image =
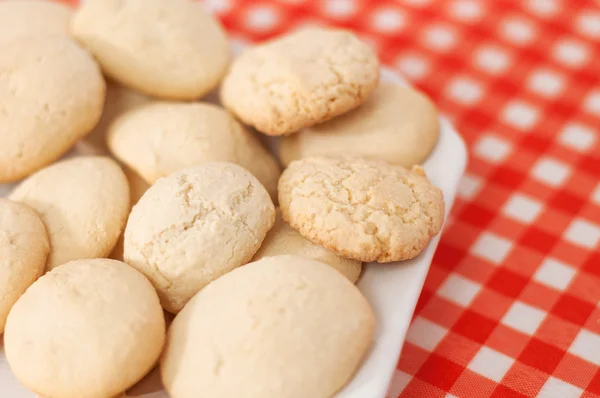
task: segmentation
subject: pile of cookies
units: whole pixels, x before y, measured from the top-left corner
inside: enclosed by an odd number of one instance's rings
[[[379,60],[369,47],[348,31],[321,28],[303,29],[252,47],[232,60],[226,34],[217,21],[193,0],[86,0],[77,10],[39,0],[0,2],[0,184],[21,181],[7,199],[0,199],[0,328],[9,365],[21,384],[47,398],[110,398],[125,392],[159,363],[163,384],[172,398],[202,397],[330,398],[351,379],[371,345],[376,321],[370,305],[355,285],[364,262],[394,262],[415,258],[441,229],[445,207],[440,189],[431,184],[420,165],[435,147],[439,129],[436,109],[424,95],[406,87],[379,82]],[[277,136],[283,172],[275,155],[264,147],[259,136]],[[217,88],[223,107],[200,100]],[[58,160],[74,147],[88,154]],[[177,314],[167,330],[169,315]]]

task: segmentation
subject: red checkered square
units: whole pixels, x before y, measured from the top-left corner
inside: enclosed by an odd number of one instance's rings
[[[538,369],[550,374],[555,370],[565,354],[565,351],[552,345],[546,343],[536,338],[532,338],[525,347],[517,359],[521,362],[532,367],[533,368]]]

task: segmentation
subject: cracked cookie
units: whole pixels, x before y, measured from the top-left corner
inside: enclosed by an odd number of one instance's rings
[[[267,191],[250,172],[238,165],[224,162],[210,162],[169,175],[156,181],[133,208],[128,220],[124,237],[124,258],[126,262],[141,271],[150,279],[157,290],[163,306],[168,312],[177,313],[192,296],[212,281],[251,260],[274,222],[275,210]]]
[[[283,164],[287,165],[294,160],[315,156],[325,156],[334,157],[342,155],[380,160],[408,167],[422,163],[429,155],[437,143],[439,132],[438,114],[435,105],[424,95],[412,88],[396,84],[382,83],[378,87],[364,104],[354,111],[343,115],[325,123],[308,128],[288,137],[283,138],[280,145],[280,156]]]
[[[102,111],[105,93],[105,84],[100,70],[90,55],[65,36],[32,36],[0,44],[0,183],[17,181],[55,161],[64,154],[79,140],[92,130],[100,118]]]
[[[70,21],[74,11],[71,7],[56,2],[52,2],[44,0],[11,0],[7,1],[0,1],[0,40],[5,42],[25,37],[39,35],[47,36],[50,35],[61,35],[68,36]]]
[[[282,219],[279,207],[276,211],[276,220],[274,225],[267,235],[259,250],[254,257],[252,261],[256,261],[262,258],[287,254],[300,256],[328,264],[348,278],[351,282],[355,283],[358,279],[360,275],[363,264],[359,261],[344,258],[329,250],[305,238]]]
[[[371,49],[348,31],[318,28],[311,28],[298,31],[247,50],[235,60],[223,82],[220,93],[223,104],[245,123],[268,135],[286,135],[327,120],[351,110],[363,103],[379,83],[379,61]]]
[[[349,381],[372,342],[375,323],[373,311],[365,298],[355,286],[331,267],[320,262],[297,256],[286,255],[264,258],[239,268],[218,279],[197,294],[176,317],[168,331],[166,348],[161,360],[161,376],[166,389],[172,398],[213,397],[282,398],[331,397]]]
[[[283,219],[308,239],[344,257],[366,262],[391,262],[409,259],[417,256],[440,230],[444,216],[444,203],[441,190],[430,183],[421,167],[416,165],[410,170],[383,162],[356,158],[308,158],[292,162],[282,175],[279,182],[279,198]]]
[[[201,97],[216,87],[226,72],[230,58],[229,45],[224,31],[217,20],[203,9],[200,3],[190,0],[88,0],[83,2],[72,21],[71,32],[79,40],[95,55],[105,74],[124,85],[136,89],[149,96],[177,100],[193,100]]]
[[[19,381],[40,396],[49,397],[115,397],[146,375],[157,362],[165,341],[165,320],[157,295],[150,282],[140,273],[128,265],[118,261],[106,259],[89,259],[69,262],[49,272],[37,280],[19,299],[8,316],[4,338],[5,353],[11,369]]]
[[[37,278],[43,274],[49,249],[48,237],[44,225],[35,211],[27,206],[4,199],[0,199],[0,335],[4,330],[6,318],[11,308],[17,300]]]
[[[125,225],[130,206],[129,187],[124,173],[115,161],[107,157],[81,156],[58,162],[32,175],[15,188],[8,198],[28,205],[37,211],[45,225],[49,237],[51,250],[47,260],[47,271],[72,260],[105,257],[110,254]]]
[[[277,196],[277,182],[281,171],[275,159],[252,133],[247,130],[222,108],[215,105],[203,103],[179,103],[155,102],[126,112],[116,119],[108,129],[107,142],[113,154],[151,184],[159,178],[179,170],[210,161],[224,161],[238,164],[250,171],[265,187],[275,201]]]

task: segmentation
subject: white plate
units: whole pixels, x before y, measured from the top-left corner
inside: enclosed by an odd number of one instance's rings
[[[381,398],[385,396],[392,375],[417,301],[439,239],[439,234],[421,255],[413,260],[383,265],[373,264],[366,267],[358,286],[373,306],[377,320],[377,325],[374,343],[367,357],[352,381],[338,394],[336,398]],[[441,132],[439,141],[433,153],[423,165],[431,181],[442,189],[445,199],[447,216],[453,204],[459,181],[466,166],[467,154],[465,144],[449,122],[445,118],[440,118]],[[0,396],[14,398],[31,398],[34,394],[21,387],[11,374],[0,345]],[[128,392],[127,396],[145,398],[168,398],[167,394],[160,390],[157,371],[154,372]],[[405,85],[403,80],[391,70],[383,68],[382,73],[383,80]],[[10,185],[0,185],[0,196],[6,195],[11,188]],[[271,147],[276,146],[276,142],[269,142]]]

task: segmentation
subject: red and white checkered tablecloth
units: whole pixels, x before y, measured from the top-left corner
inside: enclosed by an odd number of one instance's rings
[[[469,167],[418,304],[415,316],[388,392],[388,397],[600,397],[600,3],[593,0],[414,0],[383,1],[363,0],[283,1],[205,0],[206,5],[220,17],[236,42],[262,40],[305,23],[324,23],[354,29],[376,47],[383,62],[393,67],[431,96],[464,136],[470,149]]]

